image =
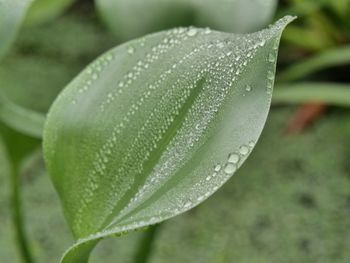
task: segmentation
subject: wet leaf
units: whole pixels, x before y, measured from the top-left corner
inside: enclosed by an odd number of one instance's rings
[[[65,88],[54,103],[48,115],[44,133],[44,151],[48,169],[62,202],[66,217],[77,241],[66,253],[61,262],[85,262],[91,250],[100,239],[157,223],[184,212],[199,204],[211,195],[229,179],[248,157],[260,135],[270,107],[279,40],[282,30],[293,19],[287,16],[268,29],[253,34],[237,35],[195,28],[180,28],[151,35],[126,43],[102,55]]]
[[[261,28],[271,21],[277,4],[277,0],[257,0],[253,1],[239,0],[218,0],[214,1],[208,0],[161,0],[151,0],[147,1],[141,0],[96,0],[97,7],[103,19],[114,34],[122,40],[126,40],[141,36],[149,33],[178,26],[187,26],[194,25],[204,27],[209,27],[217,30],[240,33],[252,32]]]

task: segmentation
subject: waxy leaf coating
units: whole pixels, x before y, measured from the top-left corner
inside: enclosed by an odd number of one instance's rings
[[[154,34],[126,43],[104,54],[89,66],[65,88],[53,105],[49,113],[44,133],[44,150],[47,167],[61,199],[66,217],[77,241],[63,257],[62,262],[85,262],[91,250],[99,239],[157,223],[189,210],[210,196],[229,179],[248,157],[260,135],[270,107],[279,41],[282,30],[294,18],[286,17],[269,28],[253,34],[237,35],[196,28],[179,28]]]

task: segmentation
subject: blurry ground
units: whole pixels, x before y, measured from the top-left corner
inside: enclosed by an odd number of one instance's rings
[[[235,262],[239,263],[292,262],[345,263],[350,262],[350,165],[348,158],[350,151],[350,111],[333,109],[302,134],[293,136],[282,133],[287,121],[293,114],[294,107],[273,108],[261,138],[251,156],[238,173],[217,193],[197,208],[160,225],[149,263],[176,263],[181,262],[218,263]],[[0,65],[0,79],[6,79],[7,94],[14,100],[25,106],[45,112],[58,92],[87,64],[103,51],[116,44],[95,21],[94,17],[68,14],[54,23],[31,29],[24,29],[14,48]],[[25,214],[26,226],[34,254],[39,263],[57,262],[63,251],[71,244],[72,240],[62,215],[58,199],[43,168],[39,153],[27,160],[22,177],[23,193],[22,197]],[[94,252],[92,262],[115,263],[129,263],[143,233],[139,232],[125,237],[106,240]],[[0,261],[17,263],[13,242],[12,226],[8,216],[8,203],[3,202],[6,188],[4,178],[0,178],[1,207],[0,218]]]

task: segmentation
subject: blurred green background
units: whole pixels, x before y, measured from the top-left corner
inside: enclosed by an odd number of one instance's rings
[[[287,14],[298,15],[299,19],[287,28],[283,35],[277,72],[276,91],[276,100],[262,136],[250,158],[229,182],[205,203],[187,213],[165,222],[152,229],[133,233],[119,238],[104,240],[93,253],[91,262],[131,262],[168,263],[188,262],[213,263],[236,262],[240,263],[303,262],[345,263],[350,262],[350,160],[350,92],[350,0],[286,0],[278,2],[275,19]],[[18,105],[36,112],[46,113],[58,93],[89,63],[106,50],[122,42],[105,25],[96,11],[93,1],[50,1],[51,5],[45,6],[49,1],[36,0],[43,3],[28,15],[13,45],[0,64],[0,77],[1,91],[10,100]],[[0,121],[0,134],[3,140],[0,144],[0,262],[22,263],[21,252],[25,245],[19,244],[18,240],[26,241],[34,262],[57,262],[64,251],[73,241],[62,213],[57,196],[45,171],[41,153],[40,140],[24,135]],[[298,98],[291,105],[287,99],[278,96],[279,89],[297,89],[301,83],[314,86],[307,96],[290,93]],[[340,85],[349,92],[337,96],[342,99],[326,100],[338,94],[328,89],[324,96],[317,83]],[[145,243],[149,245],[149,255],[143,258],[140,249]],[[311,59],[316,59],[313,65],[302,65]]]

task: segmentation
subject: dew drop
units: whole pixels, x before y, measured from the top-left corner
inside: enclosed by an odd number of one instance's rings
[[[239,148],[239,152],[243,155],[245,155],[249,153],[249,148],[247,146],[243,145]]]
[[[189,208],[192,204],[192,202],[191,201],[187,201],[184,205],[183,207],[185,208]]]
[[[196,35],[197,33],[197,29],[193,28],[191,28],[187,31],[187,35],[191,37]]]
[[[268,57],[268,61],[272,63],[275,62],[275,57],[271,52]]]
[[[248,92],[252,90],[252,87],[250,85],[246,85],[246,91],[248,91]]]
[[[210,34],[211,33],[211,29],[209,28],[205,28],[204,34],[205,33],[206,34]]]
[[[135,51],[136,50],[132,47],[129,47],[127,50],[127,51],[129,54],[133,54]]]
[[[232,153],[231,154],[230,153],[228,157],[228,161],[229,163],[233,163],[235,164],[239,162],[240,158],[240,156],[236,153]]]
[[[251,141],[247,144],[251,147],[254,147],[255,146],[255,142],[253,141]]]
[[[231,175],[236,171],[236,167],[235,165],[231,163],[227,163],[224,169],[225,173]]]
[[[214,170],[215,172],[219,172],[221,170],[221,166],[222,165],[219,164],[215,165]]]

